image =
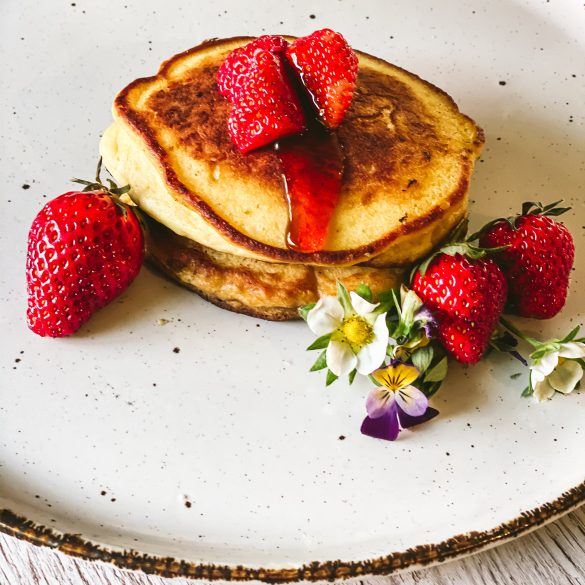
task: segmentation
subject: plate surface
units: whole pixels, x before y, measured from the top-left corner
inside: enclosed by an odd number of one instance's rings
[[[462,554],[510,537],[571,508],[585,499],[584,391],[540,405],[519,396],[525,380],[511,377],[522,370],[511,360],[497,357],[471,368],[453,367],[446,384],[433,403],[442,416],[391,444],[359,435],[368,382],[324,388],[322,375],[307,373],[314,356],[303,351],[313,337],[303,323],[267,323],[220,310],[145,269],[124,296],[95,316],[77,336],[61,340],[39,339],[26,329],[24,267],[27,229],[45,200],[70,189],[69,176],[93,176],[100,133],[109,123],[112,96],[130,80],[154,73],[160,61],[209,37],[270,33],[306,34],[325,25],[343,32],[353,46],[396,63],[445,89],[486,131],[486,150],[477,165],[471,192],[473,225],[516,210],[522,201],[563,199],[574,207],[565,220],[575,238],[577,257],[567,308],[551,322],[525,322],[528,331],[541,335],[563,334],[583,320],[585,205],[585,15],[581,2],[564,2],[562,11],[544,2],[341,2],[249,3],[231,2],[40,2],[4,1],[0,29],[0,75],[4,82],[0,97],[1,185],[0,506],[1,529],[78,554],[157,572],[231,578],[313,578],[395,570]],[[210,565],[243,565],[261,572],[210,572]],[[142,560],[119,552],[129,548],[146,555]],[[150,557],[185,559],[184,566]],[[294,569],[318,561],[302,574]],[[32,521],[26,528],[14,515]]]

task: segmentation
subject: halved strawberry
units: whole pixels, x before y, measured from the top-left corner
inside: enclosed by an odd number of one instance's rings
[[[328,29],[322,29],[307,36],[296,39],[286,50],[286,55],[290,63],[298,74],[302,83],[307,90],[321,122],[330,129],[335,129],[340,125],[351,103],[356,84],[358,65],[358,58],[341,34]]]
[[[279,36],[269,35],[264,35],[245,45],[231,52],[221,65],[218,72],[218,87],[222,96],[231,100],[239,94],[239,90],[242,86],[254,59],[255,54],[257,50],[269,51],[282,57],[288,45],[287,41],[283,38]]]
[[[224,78],[224,91],[231,91],[232,108],[228,122],[228,127],[231,138],[241,152],[245,153],[263,146],[284,137],[302,132],[306,126],[304,114],[299,99],[295,93],[284,69],[284,62],[277,53],[256,47],[251,56],[246,58],[246,62],[238,61],[238,70],[231,79],[227,74]]]

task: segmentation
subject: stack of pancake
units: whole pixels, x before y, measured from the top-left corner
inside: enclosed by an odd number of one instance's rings
[[[337,279],[353,290],[361,283],[369,284],[375,294],[398,285],[410,266],[440,244],[467,214],[467,192],[474,163],[483,145],[483,132],[471,119],[460,113],[452,99],[444,92],[407,71],[359,51],[359,73],[353,102],[337,132],[345,156],[340,198],[330,224],[327,242],[322,251],[304,253],[286,247],[289,212],[279,160],[270,146],[243,156],[231,142],[226,128],[230,105],[217,90],[217,70],[229,52],[253,39],[241,37],[207,42],[165,61],[156,76],[135,80],[117,95],[114,105],[114,122],[105,132],[100,147],[104,163],[119,184],[131,184],[131,198],[147,216],[147,252],[150,260],[166,274],[223,308],[272,320],[294,319],[300,305],[316,301],[320,295],[334,294]]]

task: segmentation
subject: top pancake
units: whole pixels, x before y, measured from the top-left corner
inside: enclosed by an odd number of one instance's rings
[[[442,240],[466,213],[468,184],[474,162],[483,144],[483,133],[470,118],[462,115],[450,96],[416,76],[381,60],[359,52],[359,74],[353,102],[337,132],[345,161],[341,195],[332,220],[325,250],[306,254],[286,248],[286,236],[289,214],[278,158],[270,146],[243,156],[231,142],[226,128],[230,105],[219,93],[216,81],[218,68],[229,52],[253,39],[240,37],[206,42],[164,62],[156,76],[136,80],[119,93],[114,104],[115,123],[106,131],[100,146],[105,165],[118,181],[131,183],[133,199],[149,214],[178,233],[216,250],[271,261],[329,265],[339,265],[366,262],[376,265],[401,265],[413,262]]]

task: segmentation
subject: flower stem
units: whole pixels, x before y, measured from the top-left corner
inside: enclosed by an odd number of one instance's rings
[[[502,325],[512,333],[521,339],[525,341],[534,347],[541,345],[537,340],[524,334],[517,328],[508,321],[502,317],[500,320],[500,324]]]

